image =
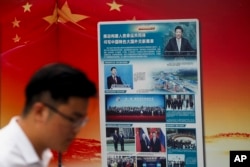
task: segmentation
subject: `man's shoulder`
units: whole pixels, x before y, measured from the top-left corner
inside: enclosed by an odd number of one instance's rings
[[[1,146],[7,145],[13,143],[12,139],[14,138],[13,135],[15,135],[14,130],[13,132],[13,128],[11,124],[9,124],[7,125],[1,129],[0,130],[0,147],[2,151],[2,147]]]
[[[176,39],[177,38],[173,37],[168,40],[171,42],[176,41]]]
[[[113,79],[113,77],[111,75],[106,78],[108,79]]]
[[[0,130],[0,155],[1,157],[5,155],[7,155],[12,152],[16,150],[16,143],[15,134],[10,131],[11,129],[7,126],[5,127],[4,128]]]
[[[13,167],[16,165],[12,164],[15,162],[12,160],[16,160],[15,161],[19,159],[20,155],[18,153],[18,148],[15,147],[15,143],[11,143],[11,142],[4,143],[4,141],[0,140],[0,149],[1,147],[0,156],[0,166],[3,167]]]
[[[182,42],[187,42],[190,41],[186,38],[182,37]]]

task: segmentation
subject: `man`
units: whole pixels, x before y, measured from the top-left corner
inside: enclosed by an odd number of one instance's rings
[[[153,132],[152,134],[153,136],[150,141],[150,148],[152,152],[160,152],[161,150],[161,144],[160,140],[157,136],[156,132]]]
[[[113,139],[114,147],[115,151],[118,151],[118,145],[119,137],[117,131],[118,130],[115,130],[113,135]]]
[[[171,38],[166,46],[164,50],[164,54],[167,55],[177,56],[180,55],[195,55],[196,53],[194,49],[192,47],[187,39],[183,37],[183,28],[181,26],[177,26],[175,29],[175,37]]]
[[[121,148],[121,151],[124,151],[124,136],[122,130],[119,134],[119,140]]]
[[[149,140],[148,142],[145,132],[144,134],[143,132],[142,137],[140,141],[141,148],[141,152],[149,152],[150,150],[150,145]]]
[[[117,75],[117,71],[116,67],[111,67],[111,75],[107,77],[107,83],[108,89],[111,89],[113,84],[114,87],[117,83],[118,85],[121,84],[119,85],[123,84],[123,83],[120,77],[118,76]]]
[[[52,156],[51,149],[61,152],[65,151],[76,135],[87,120],[87,113],[88,99],[96,94],[96,87],[81,71],[65,64],[57,63],[53,64],[50,64],[43,67],[35,73],[26,86],[25,95],[26,100],[22,114],[12,118],[9,124],[0,130],[0,167],[47,167]]]

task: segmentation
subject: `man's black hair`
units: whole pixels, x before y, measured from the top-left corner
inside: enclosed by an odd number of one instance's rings
[[[63,102],[61,103],[67,102],[70,97],[75,97],[88,98],[95,95],[97,90],[94,83],[89,80],[85,74],[78,69],[75,68],[66,64],[60,63],[53,63],[43,67],[34,74],[28,83],[25,91],[26,101],[25,108],[24,112],[28,112],[28,108],[31,107],[34,102],[41,100],[43,94],[47,92],[49,93],[50,97],[53,100],[57,102]]]
[[[111,71],[114,69],[116,69],[116,67],[111,67]]]
[[[180,26],[176,26],[175,28],[175,32],[178,28],[179,29],[183,32],[183,28]]]

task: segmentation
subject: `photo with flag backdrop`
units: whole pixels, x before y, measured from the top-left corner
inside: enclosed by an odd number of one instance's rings
[[[151,143],[151,139],[153,138],[153,134],[151,133],[156,133],[157,138],[161,139],[160,140],[161,147],[159,151],[160,152],[166,152],[166,137],[165,132],[166,130],[162,128],[153,128],[141,127],[137,127],[136,129],[135,127],[136,135],[136,152],[143,152],[141,146],[141,142],[146,142],[149,147],[148,153],[153,151],[151,147],[150,149]],[[145,134],[145,140],[142,138],[143,134]]]
[[[249,61],[248,41],[250,33],[240,33],[250,28],[249,20],[250,16],[249,8],[250,4],[249,0],[234,0],[230,1],[222,0],[199,1],[193,0],[181,2],[164,0],[155,1],[111,0],[100,1],[74,0],[31,0],[27,1],[9,0],[0,0],[1,38],[0,44],[1,54],[1,110],[0,121],[1,127],[7,124],[10,117],[19,113],[24,101],[22,91],[32,73],[41,66],[50,62],[59,61],[67,62],[86,71],[93,81],[98,85],[97,44],[97,21],[126,20],[144,20],[165,19],[198,18],[200,22],[203,84],[204,122],[204,130],[206,163],[206,167],[212,167],[216,166],[229,167],[229,149],[250,149],[249,109],[250,105],[249,100],[250,84],[249,72],[250,68]],[[77,147],[72,146],[69,152],[65,153],[63,157],[65,165],[77,165],[87,164],[91,167],[101,166],[100,157],[100,125],[98,119],[99,114],[98,99],[92,99],[89,113],[91,120],[84,130],[79,133],[80,140],[76,140]],[[83,149],[79,154],[79,144],[85,148],[89,145],[89,149]],[[91,140],[91,144],[87,144],[83,138]],[[89,150],[97,150],[87,155],[81,153],[89,153]],[[91,131],[94,133],[85,133]]]
[[[165,148],[166,144],[165,145],[166,141],[166,136],[165,131],[166,131],[164,127],[164,129],[160,128],[147,128],[148,133],[150,137],[150,141],[153,137],[153,133],[156,133],[157,138],[161,139],[160,140],[161,145],[161,149],[160,152],[166,152],[166,146]]]
[[[143,139],[142,135],[145,134],[146,138],[145,136],[145,139],[148,144],[150,142],[150,138],[146,128],[135,128],[136,134],[136,152],[141,152],[141,147],[140,143]]]

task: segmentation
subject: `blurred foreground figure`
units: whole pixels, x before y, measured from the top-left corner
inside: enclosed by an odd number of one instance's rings
[[[81,128],[87,121],[87,108],[89,98],[96,94],[96,87],[86,76],[83,72],[68,65],[59,63],[45,65],[33,75],[26,87],[25,93],[26,101],[23,111],[21,115],[13,117],[7,126],[3,127],[0,131],[0,167],[47,167],[52,157],[51,149],[61,152],[66,150]]]

